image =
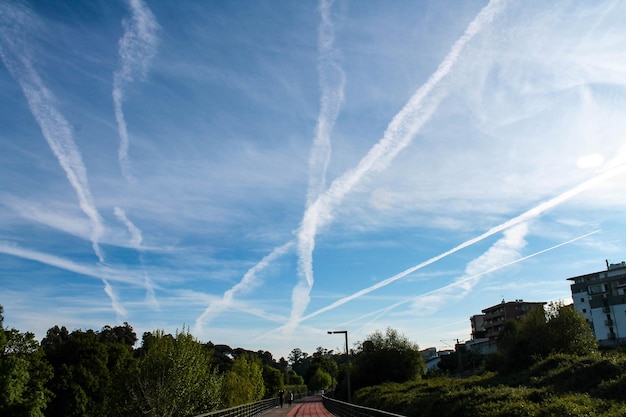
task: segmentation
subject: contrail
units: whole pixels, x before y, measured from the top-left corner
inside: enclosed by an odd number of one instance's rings
[[[11,74],[21,87],[28,103],[29,108],[40,128],[44,137],[65,173],[78,198],[80,208],[90,220],[92,229],[90,238],[93,249],[100,263],[104,263],[104,255],[98,242],[104,232],[103,221],[94,203],[89,187],[86,169],[79,151],[74,141],[71,127],[65,118],[55,107],[55,97],[45,85],[35,68],[32,58],[32,48],[27,42],[29,32],[39,23],[29,10],[14,7],[5,3],[0,6],[0,57]],[[101,276],[105,291],[111,300],[114,311],[120,316],[125,316],[126,312],[119,302],[107,279]]]
[[[99,279],[103,281],[113,281],[132,285],[136,285],[137,280],[133,273],[123,272],[118,272],[100,264],[95,267],[76,263],[70,260],[53,255],[41,252],[23,248],[15,244],[3,241],[0,241],[0,252],[9,255],[37,262],[74,273]]]
[[[542,254],[572,243],[597,233],[601,231],[601,228],[542,250],[496,266],[476,274],[459,279],[452,283],[418,296],[409,298],[382,309],[369,313],[342,323],[341,325],[346,325],[355,322],[360,322],[369,317],[376,316],[369,321],[371,322],[383,316],[390,311],[404,304],[411,302],[415,302],[420,299],[448,290],[475,280],[483,276]],[[334,303],[309,315],[302,318],[301,322],[333,309],[356,297],[344,301],[342,304]],[[286,324],[271,331],[260,337],[262,338],[268,335],[284,329]],[[370,292],[371,287],[364,291]]]
[[[339,62],[340,53],[334,46],[334,27],[329,15],[333,0],[322,0],[319,7],[321,18],[318,40],[319,56],[318,71],[321,91],[320,108],[315,137],[309,163],[309,180],[307,196],[307,205],[310,205],[325,190],[326,174],[331,154],[331,145],[330,136],[344,100],[345,74]]]
[[[114,207],[114,213],[118,220],[126,226],[131,236],[130,244],[134,248],[138,250],[142,249],[141,245],[143,240],[142,233],[140,229],[138,228],[128,219],[124,210],[118,207]]]
[[[343,324],[362,321],[366,317],[376,316],[373,320],[380,318],[385,314],[401,305],[417,301],[442,292],[470,283],[485,275],[491,274],[496,271],[537,256],[593,235],[601,231],[601,228],[542,250],[514,260],[501,264],[479,273],[461,278],[445,286],[405,300],[401,301],[383,309],[372,312],[349,321]]]
[[[143,269],[144,265],[143,254],[143,249],[142,245],[143,239],[141,230],[134,225],[128,218],[124,210],[118,207],[114,207],[114,213],[118,220],[126,226],[131,236],[130,245],[139,252],[139,261]],[[146,301],[158,309],[159,306],[155,296],[154,286],[148,274],[144,271],[144,284],[146,291]]]
[[[304,321],[323,313],[329,311],[355,299],[392,283],[420,269],[444,258],[504,230],[538,216],[599,183],[624,172],[626,165],[622,161],[621,165],[614,166],[602,173],[557,196],[538,205],[520,215],[515,217],[492,228],[486,232],[459,245],[445,252],[382,281],[370,287],[361,290],[351,295],[341,299],[306,316],[302,317],[300,321]]]
[[[332,183],[329,189],[318,197],[305,211],[298,233],[298,263],[300,278],[292,294],[292,313],[286,328],[293,329],[301,320],[304,312],[310,301],[310,294],[314,281],[312,266],[312,256],[315,245],[315,239],[319,229],[332,221],[332,211],[365,175],[385,169],[400,151],[405,148],[434,113],[446,94],[444,90],[436,91],[442,81],[452,70],[465,46],[487,24],[491,22],[502,7],[502,1],[494,0],[484,7],[470,24],[463,35],[456,41],[451,50],[425,84],[421,86],[406,105],[394,118],[387,128],[382,138],[359,163],[356,168],[348,171]]]
[[[301,316],[309,301],[309,293],[313,283],[312,255],[317,226],[320,217],[316,208],[320,197],[325,192],[326,174],[331,154],[331,147],[330,136],[344,100],[345,74],[339,63],[339,52],[334,46],[334,27],[330,17],[331,1],[322,0],[319,7],[321,18],[318,40],[319,44],[319,58],[318,71],[322,93],[316,135],[311,153],[309,171],[309,181],[307,193],[307,204],[301,227],[297,235],[298,245],[298,267],[299,281],[294,288],[292,294],[292,317]]]
[[[309,162],[309,181],[307,195],[307,205],[314,201],[324,190],[326,173],[330,158],[331,150],[330,136],[344,99],[345,74],[339,63],[339,53],[334,46],[334,28],[329,15],[333,0],[321,0],[319,7],[321,18],[318,39],[319,59],[318,68],[321,93],[320,108],[315,136]],[[253,285],[257,273],[266,267],[269,263],[285,253],[294,246],[294,242],[289,242],[284,245],[276,248],[246,273],[240,282],[224,293],[222,299],[211,304],[196,321],[195,329],[200,330],[202,325],[227,309],[232,308],[234,297],[237,292],[243,292]]]
[[[137,79],[144,79],[147,72],[149,64],[157,52],[158,40],[157,33],[159,26],[154,15],[145,3],[141,0],[128,0],[131,17],[123,21],[124,33],[119,43],[120,68],[113,74],[113,89],[112,93],[115,113],[120,139],[118,155],[122,173],[128,181],[134,182],[134,178],[131,173],[128,155],[129,139],[126,123],[122,107],[126,85]]]
[[[224,293],[223,297],[220,300],[212,302],[196,320],[194,327],[194,334],[200,334],[205,323],[213,318],[220,313],[232,307],[235,294],[248,291],[252,288],[255,283],[257,274],[259,273],[276,259],[282,256],[293,247],[295,242],[291,241],[281,246],[276,248],[253,267],[248,270],[240,282]]]
[[[31,56],[32,48],[25,42],[29,28],[37,24],[30,12],[4,4],[0,10],[0,18],[2,22],[0,33],[0,57],[11,74],[19,84],[28,102],[29,108],[40,128],[44,137],[65,173],[78,198],[80,207],[86,216],[90,219],[92,228],[91,237],[92,247],[100,262],[104,262],[104,256],[98,242],[104,231],[103,221],[94,203],[89,188],[86,169],[79,151],[74,141],[72,130],[69,123],[55,107],[56,100],[51,91],[47,89],[34,67]]]

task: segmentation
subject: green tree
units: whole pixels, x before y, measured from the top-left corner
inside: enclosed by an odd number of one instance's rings
[[[52,377],[52,369],[45,359],[42,349],[31,332],[21,333],[16,329],[3,329],[3,307],[0,305],[0,415],[10,417],[43,417],[43,412],[50,397],[50,392],[45,387],[46,382]]]
[[[394,329],[388,328],[384,334],[378,331],[368,336],[368,340],[362,343],[357,351],[354,361],[354,376],[352,385],[354,389],[380,384],[386,382],[403,382],[419,378],[425,373],[425,366],[418,345],[408,340],[405,336]]]
[[[321,389],[327,389],[332,385],[333,379],[337,377],[338,371],[338,366],[332,350],[328,350],[322,347],[318,347],[314,353],[308,358],[309,364],[305,379],[309,388],[316,390]],[[331,377],[331,383],[325,386],[317,388],[312,387],[320,385],[318,370],[322,370],[323,372]],[[340,355],[338,360],[342,360],[342,355]],[[317,379],[316,381],[312,381],[313,377]]]
[[[288,356],[288,359],[292,369],[299,375],[304,377],[307,373],[311,363],[311,359],[308,354],[309,353],[304,352],[299,348],[294,348]]]
[[[221,405],[220,396],[222,378],[212,366],[210,352],[190,334],[186,329],[174,336],[160,331],[144,334],[142,345],[142,356],[139,361],[139,371],[130,391],[133,400],[142,416],[157,417],[190,416],[218,409]]]
[[[278,390],[284,387],[284,383],[283,376],[282,372],[278,369],[267,364],[264,364],[262,373],[265,389],[265,397],[268,398],[272,397]]]
[[[136,334],[128,323],[124,323],[124,326],[117,326],[112,328],[106,325],[98,335],[99,340],[106,346],[108,359],[107,365],[110,375],[110,385],[106,396],[105,409],[107,417],[125,417],[131,415],[136,409],[136,405],[130,398],[131,384],[137,377],[139,371],[137,358],[135,358],[133,346],[137,340]]]
[[[596,351],[598,347],[598,342],[591,328],[583,315],[579,312],[571,305],[566,306],[561,303],[556,304],[549,304],[547,312],[547,331],[550,336],[550,353],[563,353],[581,356],[590,354]]]
[[[304,378],[300,375],[299,375],[292,369],[287,371],[286,370],[284,377],[284,383],[287,385],[300,385],[304,384]]]
[[[236,358],[231,369],[225,376],[222,397],[226,407],[231,407],[257,401],[263,398],[265,394],[265,387],[262,372],[262,364],[260,359],[256,356],[248,354],[243,354]]]
[[[108,367],[108,354],[106,346],[98,340],[97,333],[91,330],[85,331],[77,330],[69,334],[65,327],[60,328],[56,326],[48,330],[46,337],[42,341],[42,346],[47,359],[54,369],[54,376],[47,385],[54,395],[46,411],[46,415],[63,417],[78,416],[96,416],[103,415],[106,411],[106,404],[108,389],[111,383]]]
[[[566,306],[561,303],[552,303],[545,308],[534,308],[520,319],[507,322],[498,339],[498,361],[502,366],[503,370],[513,371],[527,368],[535,362],[552,354],[559,353],[577,355],[585,355],[595,352],[597,348],[597,341],[584,317],[571,306]]]
[[[324,389],[328,389],[331,385],[332,381],[332,378],[330,374],[321,368],[317,368],[315,372],[309,380],[308,384],[308,388],[312,390],[316,391]]]

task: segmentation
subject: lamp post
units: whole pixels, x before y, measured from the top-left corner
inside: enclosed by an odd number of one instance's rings
[[[348,398],[348,402],[351,403],[351,394],[350,371],[350,361],[349,357],[348,338],[348,330],[336,330],[334,331],[328,331],[327,334],[345,334],[346,358],[346,369]]]

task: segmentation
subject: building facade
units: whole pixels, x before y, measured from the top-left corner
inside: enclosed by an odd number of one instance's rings
[[[499,304],[487,308],[482,310],[483,316],[484,337],[490,340],[496,340],[498,336],[504,327],[505,323],[509,320],[514,319],[519,319],[529,311],[535,308],[542,308],[547,302],[526,302],[520,299],[514,301],[506,302],[504,300]]]
[[[585,316],[600,344],[607,346],[626,343],[626,262],[610,265],[607,260],[607,266],[606,270],[569,278],[572,282],[571,289],[574,307]]]

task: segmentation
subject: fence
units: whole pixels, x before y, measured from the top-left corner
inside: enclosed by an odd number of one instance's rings
[[[271,409],[279,406],[279,401],[277,397],[256,402],[216,411],[206,413],[195,416],[196,417],[256,417]],[[304,392],[302,393],[296,393],[294,397],[296,401],[317,394],[313,392]]]
[[[322,399],[324,407],[335,416],[340,417],[403,417],[403,416],[375,409],[360,406],[336,400],[322,395]]]
[[[260,415],[265,412],[278,406],[278,398],[272,398],[253,403],[238,406],[230,408],[207,413],[196,416],[194,417],[255,417]]]

